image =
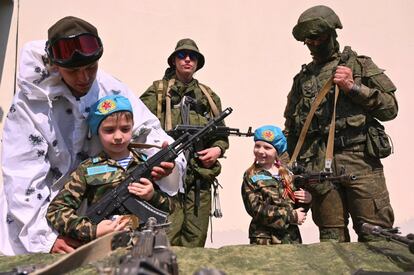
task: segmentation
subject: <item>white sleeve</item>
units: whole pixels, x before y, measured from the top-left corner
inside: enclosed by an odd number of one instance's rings
[[[161,146],[164,141],[167,141],[169,145],[175,140],[166,133],[161,127],[160,122],[158,119],[146,106],[138,97],[128,90],[129,94],[127,96],[130,100],[133,108],[134,116],[134,132],[138,137],[137,142],[139,142]],[[161,190],[172,196],[176,194],[179,190],[183,190],[183,178],[187,164],[184,155],[181,153],[175,160],[176,165],[174,171],[169,176],[155,182],[159,185]],[[160,150],[156,148],[152,148],[145,151],[146,154],[150,157]]]
[[[15,255],[9,236],[8,229],[7,208],[7,204],[3,188],[0,187],[0,236],[1,234],[0,243],[0,256],[3,255],[10,256]]]
[[[14,251],[11,253],[16,254],[31,252],[49,252],[55,241],[57,236],[49,226],[47,222],[45,214],[50,200],[50,187],[47,183],[46,179],[50,166],[47,156],[48,150],[48,144],[35,125],[33,119],[35,115],[28,107],[24,100],[18,98],[23,95],[20,93],[15,96],[14,103],[11,108],[4,125],[2,147],[2,164],[4,187],[3,191],[8,205],[6,230]],[[10,254],[11,251],[5,251],[5,254]]]

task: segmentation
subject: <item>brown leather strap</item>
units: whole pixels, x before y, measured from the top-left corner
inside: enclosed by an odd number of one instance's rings
[[[162,102],[164,90],[164,85],[163,80],[159,80],[161,81],[158,81],[157,93],[157,116],[159,120],[161,120],[162,112]]]
[[[166,98],[166,108],[165,121],[165,125],[164,129],[165,131],[169,131],[172,130],[172,126],[171,109],[171,97],[170,90],[173,85],[174,85],[175,81],[175,79],[173,78],[168,81],[168,86],[167,86],[165,98]]]
[[[304,125],[301,131],[299,138],[297,142],[289,164],[290,167],[296,160],[303,144],[308,130],[313,117],[318,107],[322,101],[323,99],[330,90],[333,83],[333,77],[331,77],[324,85],[319,92],[316,98],[313,103],[305,121]]]
[[[334,152],[334,142],[335,130],[336,110],[336,105],[339,93],[339,90],[338,85],[335,85],[335,94],[333,110],[330,126],[326,152],[325,159],[325,171],[331,172],[332,170],[332,164]]]
[[[159,149],[163,148],[161,146],[152,144],[139,143],[131,142],[128,146],[131,148],[145,149],[154,148],[154,147]]]
[[[201,90],[206,97],[208,101],[212,112],[214,117],[218,117],[220,114],[219,110],[216,105],[209,92],[206,86],[200,83],[199,82],[199,86]]]
[[[54,263],[43,268],[38,270],[30,274],[41,275],[47,275],[62,274],[66,273],[83,265],[91,263],[104,258],[108,256],[112,251],[112,239],[121,232],[114,232],[94,240],[80,247],[71,253],[64,256]]]

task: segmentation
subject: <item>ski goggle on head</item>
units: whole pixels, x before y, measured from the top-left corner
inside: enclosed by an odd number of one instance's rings
[[[103,51],[103,47],[100,38],[92,34],[88,33],[85,33],[58,39],[52,42],[51,44],[47,43],[46,47],[49,57],[53,63],[65,67],[75,67],[84,65],[92,62],[100,58]]]

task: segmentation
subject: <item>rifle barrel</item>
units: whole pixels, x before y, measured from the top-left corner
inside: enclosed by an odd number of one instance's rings
[[[398,229],[395,229],[396,233],[393,233],[388,230],[376,225],[374,225],[367,223],[363,223],[361,227],[363,233],[370,234],[370,235],[382,237],[389,241],[392,241],[397,243],[408,247],[410,252],[414,254],[414,240],[410,239],[407,235],[406,237],[399,235],[399,233]]]

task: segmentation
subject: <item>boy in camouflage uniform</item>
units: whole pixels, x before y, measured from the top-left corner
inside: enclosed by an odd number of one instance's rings
[[[317,172],[325,169],[325,154],[327,150],[328,133],[334,108],[335,84],[340,89],[336,105],[334,151],[331,169],[336,176],[342,173],[352,174],[358,178],[354,181],[343,183],[322,183],[316,186],[318,190],[313,190],[312,216],[314,221],[319,228],[321,241],[331,240],[350,241],[347,225],[350,213],[359,241],[368,241],[369,237],[361,232],[361,224],[366,222],[388,228],[393,226],[394,217],[390,202],[380,158],[388,156],[392,150],[383,127],[378,120],[385,121],[395,118],[399,109],[394,93],[396,88],[388,77],[373,62],[370,57],[358,55],[347,46],[341,54],[335,28],[342,29],[342,24],[333,10],[325,6],[315,6],[303,12],[293,30],[293,36],[306,44],[314,60],[307,65],[303,65],[302,69],[295,77],[285,110],[285,132],[288,142],[288,153],[292,155],[307,116],[316,97],[325,83],[333,81],[329,91],[317,108],[309,127],[306,137],[297,158],[297,162],[310,171]]]
[[[162,80],[155,81],[140,98],[144,103],[160,120],[164,130],[168,132],[178,124],[202,126],[206,125],[209,119],[221,112],[220,98],[208,87],[200,83],[192,75],[204,66],[205,59],[192,39],[183,39],[178,42],[174,52],[168,58],[169,65]],[[217,159],[224,154],[229,145],[227,137],[217,137],[208,141],[205,148],[197,152],[198,157],[189,156],[185,185],[185,190],[181,190],[177,209],[169,219],[172,223],[168,233],[172,245],[192,247],[203,247],[206,239],[211,208],[211,185],[220,172],[221,167]]]
[[[97,156],[86,160],[80,164],[76,171],[72,173],[71,178],[49,205],[47,215],[48,222],[62,235],[70,237],[85,243],[108,233],[125,229],[128,224],[133,227],[137,226],[137,218],[131,215],[125,216],[119,216],[113,219],[104,220],[95,226],[88,218],[76,213],[85,198],[90,206],[99,201],[104,194],[118,185],[126,178],[126,170],[131,169],[145,160],[145,155],[134,150],[130,150],[128,146],[132,138],[133,120],[131,104],[127,98],[117,95],[105,96],[92,106],[88,121],[91,133],[98,136],[104,150]],[[167,195],[158,190],[154,190],[153,182],[142,177],[139,181],[128,186],[129,192],[159,208],[165,211],[170,211],[170,202]]]
[[[281,164],[280,156],[287,150],[286,138],[279,127],[268,125],[256,129],[254,136],[255,143],[253,152],[255,157],[254,163],[244,172],[242,187],[242,195],[245,208],[248,213],[252,218],[249,229],[250,244],[259,244],[263,245],[297,243],[301,243],[301,238],[298,226],[302,224],[306,218],[306,213],[303,207],[295,208],[295,202],[309,204],[312,198],[309,192],[302,190],[296,190],[292,182],[292,176],[290,171]]]

